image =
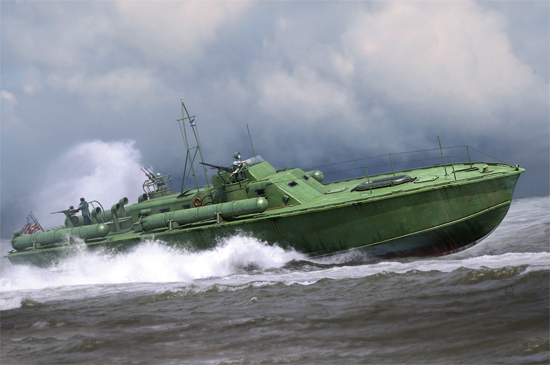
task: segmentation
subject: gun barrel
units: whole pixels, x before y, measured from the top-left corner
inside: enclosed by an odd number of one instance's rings
[[[64,210],[56,212],[52,212],[49,214],[56,214],[61,213],[66,214],[72,211],[78,211],[78,209],[66,209],[68,210]]]
[[[201,164],[215,168],[219,170],[221,170],[230,173],[232,172],[232,170],[228,168],[221,166],[219,166],[202,162],[198,162]]]
[[[141,168],[141,169],[147,177],[148,178],[151,180],[154,179],[154,174],[153,174],[146,168]]]

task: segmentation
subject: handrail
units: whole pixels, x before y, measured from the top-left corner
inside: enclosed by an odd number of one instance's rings
[[[94,202],[98,204],[101,208],[102,211],[104,211],[104,209],[100,202],[96,200],[94,200],[87,203],[90,204],[91,204],[93,208],[95,208],[93,204]]]
[[[390,153],[385,153],[387,154],[384,154],[373,156],[357,159],[346,161],[331,164],[323,165],[306,169],[303,170],[313,170],[325,167],[337,165],[347,163],[376,158],[388,156]],[[439,148],[435,148],[433,149],[428,149],[412,151],[404,152],[391,153],[391,154],[392,155],[409,154],[414,153],[431,151],[435,151],[439,150]],[[461,147],[465,147],[468,145],[457,145],[459,146],[444,147],[441,149],[448,149]]]
[[[467,146],[478,152],[482,154],[495,160],[505,164],[509,164],[507,162],[500,160],[487,154],[485,154],[485,153],[470,146]]]
[[[348,163],[389,156],[389,163],[376,164],[370,165],[365,165],[351,168],[328,172],[322,172],[326,175],[335,174],[350,171],[368,168],[390,166],[402,164],[409,164],[422,161],[437,160],[441,161],[441,157],[426,158],[410,160],[401,162],[393,162],[390,157],[396,155],[410,154],[422,152],[439,151],[439,148],[434,148],[432,149],[426,149],[407,152],[389,153],[357,159],[335,163],[315,167],[302,170],[306,171],[318,169],[324,167],[334,166],[346,164]],[[503,164],[511,165],[510,164],[491,156],[468,145],[457,145],[459,146],[443,147],[444,150],[455,148],[465,147],[468,157],[468,159],[453,155],[451,157],[467,161],[472,164],[470,157],[469,148],[470,148]],[[442,165],[440,166],[445,166],[448,164]]]

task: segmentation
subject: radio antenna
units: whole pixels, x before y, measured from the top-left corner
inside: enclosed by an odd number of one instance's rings
[[[251,137],[248,125],[247,123],[247,128],[250,141],[252,149],[253,155],[254,156],[256,156],[254,150]]]

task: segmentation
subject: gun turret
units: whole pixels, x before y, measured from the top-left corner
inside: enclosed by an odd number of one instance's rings
[[[226,167],[214,165],[202,162],[198,162],[201,164],[224,171],[225,172],[231,173],[234,171],[231,169]]]

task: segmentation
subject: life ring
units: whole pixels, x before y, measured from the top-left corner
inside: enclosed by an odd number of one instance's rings
[[[193,203],[195,207],[198,207],[202,205],[202,199],[200,197],[196,197],[193,199]]]

